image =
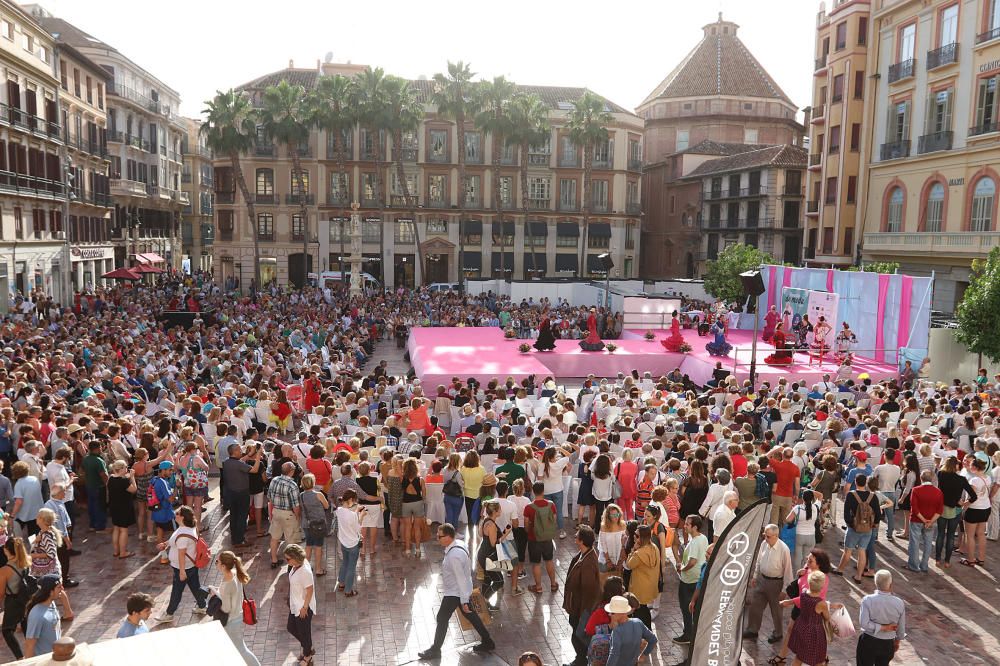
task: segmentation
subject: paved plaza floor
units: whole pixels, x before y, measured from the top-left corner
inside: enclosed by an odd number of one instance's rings
[[[434,541],[424,544],[422,559],[406,558],[399,549],[382,545],[377,558],[359,563],[359,596],[350,599],[335,593],[337,556],[330,547],[326,555],[329,575],[317,579],[318,614],[313,624],[318,664],[419,664],[417,653],[432,642],[441,584],[439,569],[441,550]],[[894,664],[1000,664],[999,564],[1000,543],[990,542],[986,567],[971,569],[956,564],[949,571],[915,575],[905,570],[905,546],[880,544],[878,565],[893,570],[897,593],[907,602],[908,638]],[[112,559],[109,534],[89,534],[84,523],[79,526],[77,543],[84,555],[73,558],[72,574],[82,585],[70,591],[76,618],[63,629],[79,641],[112,640],[123,618],[126,597],[135,590],[150,593],[157,598],[156,613],[164,609],[169,595],[170,569],[157,563],[153,544],[137,544],[133,533],[130,545],[139,555],[129,560]],[[521,651],[537,650],[547,666],[557,666],[571,660],[572,654],[561,592],[504,597],[490,629],[498,648],[485,658],[470,651],[479,638],[474,631],[463,633],[453,618],[441,664],[484,665],[516,664]],[[285,577],[270,569],[266,539],[258,539],[253,548],[243,551],[252,580],[248,589],[259,605],[259,625],[247,628],[247,643],[264,664],[292,664],[299,647],[285,631],[288,589]],[[682,662],[685,653],[669,639],[680,633],[681,619],[676,600],[676,579],[669,577],[655,624],[660,643],[651,664],[671,665]],[[845,603],[856,623],[860,597],[875,588],[869,579],[859,588],[849,579],[833,578],[828,599]],[[208,504],[205,537],[216,553],[228,545],[228,532],[217,501]],[[764,640],[770,633],[770,620],[765,618],[759,644],[745,646],[743,664],[764,664],[775,652]],[[831,664],[854,664],[855,641],[837,641],[830,647]],[[557,569],[560,587],[574,547],[571,537],[558,542]],[[192,614],[193,600],[187,590],[174,624],[210,621]],[[391,370],[404,370],[396,349],[384,342],[375,358],[389,357]],[[829,533],[824,544],[835,561],[839,556],[838,533]],[[218,585],[221,578],[213,566],[203,573],[202,585]],[[11,659],[5,646],[0,645],[0,662]],[[188,654],[198,654],[193,645]]]

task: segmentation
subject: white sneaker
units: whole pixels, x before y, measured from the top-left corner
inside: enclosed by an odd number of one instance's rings
[[[559,536],[560,539],[565,539],[566,537],[567,536],[565,531],[560,531]]]
[[[206,615],[207,613],[207,608],[197,607],[197,606],[193,609],[193,613],[197,615]]]
[[[157,539],[155,535],[151,535],[146,538],[147,543],[156,543]]]
[[[155,621],[161,623],[168,623],[174,621],[174,616],[171,614],[165,613],[155,618]]]

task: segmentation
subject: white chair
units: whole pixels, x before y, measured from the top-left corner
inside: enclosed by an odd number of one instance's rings
[[[576,413],[572,411],[563,412],[563,422],[568,425],[576,425],[578,422],[578,418]]]
[[[438,423],[441,428],[447,432],[452,423],[451,400],[445,397],[440,397],[435,399],[434,406],[434,413],[438,418]]]
[[[443,483],[425,483],[426,489],[426,517],[430,522],[443,523],[445,520],[445,512],[443,500]]]
[[[214,442],[217,434],[217,429],[215,423],[210,423],[206,422],[206,423],[201,424],[202,433],[207,442]]]
[[[254,410],[256,416],[256,420],[268,426],[271,426],[271,413],[270,402],[266,400],[258,401],[258,402]]]
[[[594,400],[594,393],[586,394],[581,398],[580,403],[576,411],[579,422],[585,423],[589,421],[590,413]]]
[[[481,464],[485,470],[489,473],[493,473],[494,469],[496,466],[497,454],[483,454],[480,460]]]
[[[786,421],[773,421],[770,426],[770,430],[775,436],[779,436],[786,425]]]
[[[919,429],[922,433],[926,431],[926,429],[934,424],[934,417],[922,417],[917,419],[915,423],[915,427]]]
[[[435,454],[421,454],[421,460],[425,466],[429,469],[431,465],[436,459]]]
[[[958,446],[959,450],[963,451],[967,454],[972,453],[971,441],[969,435],[959,435],[958,440]]]
[[[462,416],[462,412],[460,408],[455,406],[450,406],[451,424],[450,434],[454,435],[460,432],[460,423]]]
[[[322,418],[319,414],[310,413],[306,415],[306,420],[308,425],[317,425],[321,422]]]
[[[871,464],[873,468],[878,465],[880,460],[883,453],[883,447],[869,447],[866,451],[868,458],[869,464]]]

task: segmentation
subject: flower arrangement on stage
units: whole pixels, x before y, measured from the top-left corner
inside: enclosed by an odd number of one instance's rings
[[[507,340],[513,340],[517,338],[517,332],[512,328],[507,328],[504,332],[504,338]]]
[[[614,343],[607,343],[605,347],[607,351],[612,353],[618,349],[618,346]]]
[[[644,335],[645,340],[650,341],[654,341],[655,339],[655,334],[650,331],[647,331]]]
[[[521,353],[529,353],[531,350],[531,346],[527,343],[521,343],[518,348]]]
[[[679,351],[682,353],[689,353],[692,351],[692,347],[689,343],[685,342],[679,346]]]

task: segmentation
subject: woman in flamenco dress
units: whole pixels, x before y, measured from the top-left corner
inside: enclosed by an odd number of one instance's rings
[[[588,332],[587,337],[579,342],[580,347],[585,351],[602,351],[605,346],[597,332],[597,327],[596,308],[591,308],[587,320],[587,326]]]
[[[727,342],[725,337],[726,327],[723,318],[719,317],[713,325],[711,331],[714,335],[714,340],[706,344],[705,349],[713,356],[728,356],[733,346]]]
[[[765,342],[770,342],[773,337],[779,318],[776,307],[772,305],[764,318],[765,325],[762,334],[762,340]]]
[[[548,312],[545,312],[539,327],[537,339],[533,345],[537,351],[550,351],[555,349],[555,338],[551,328],[551,324]]]
[[[680,352],[680,347],[685,341],[680,332],[680,324],[678,312],[674,310],[670,327],[671,335],[660,341],[666,351],[673,352]]]
[[[818,362],[822,363],[826,353],[830,352],[830,343],[828,339],[829,334],[832,333],[832,328],[828,322],[826,322],[825,317],[821,315],[818,319],[817,323],[814,328],[814,334],[811,346],[810,358],[809,363],[812,364],[814,354],[818,358]]]
[[[783,327],[783,323],[779,322],[776,327],[773,338],[773,344],[775,348],[775,352],[765,358],[765,363],[772,365],[789,365],[792,363],[793,355],[787,348],[786,337]]]

